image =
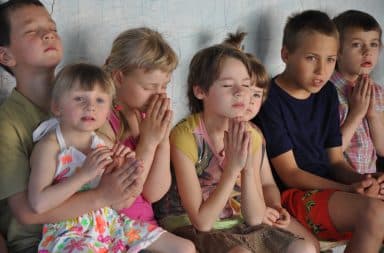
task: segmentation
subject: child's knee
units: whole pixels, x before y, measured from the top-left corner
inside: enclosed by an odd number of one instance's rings
[[[369,198],[367,201],[367,207],[362,210],[364,218],[365,218],[370,225],[375,226],[376,226],[382,229],[384,226],[384,214],[383,216],[384,210],[384,202],[381,201],[376,199]]]
[[[176,248],[175,246],[175,251],[173,252],[180,253],[196,253],[196,249],[194,243],[192,241],[182,238],[180,238],[178,244]]]
[[[294,240],[289,246],[287,250],[287,253],[316,253],[317,251],[315,245],[314,245],[310,242],[306,240]]]

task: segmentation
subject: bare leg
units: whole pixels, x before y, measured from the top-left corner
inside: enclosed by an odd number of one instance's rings
[[[310,231],[309,231],[295,219],[296,218],[291,217],[291,221],[287,228],[285,229],[299,236],[300,237],[304,238],[304,240],[311,244],[314,248],[316,253],[320,252],[320,248],[319,241],[314,237]]]
[[[315,253],[316,251],[316,250],[315,246],[308,241],[299,239],[294,241],[288,246],[287,253]]]
[[[157,240],[146,249],[152,252],[157,252],[178,253],[195,253],[196,251],[194,244],[190,241],[181,237],[180,237],[168,232],[166,232],[161,235],[159,239]]]
[[[351,231],[353,232],[353,236],[347,246],[345,252],[352,253],[357,252],[374,253],[378,253],[382,241],[384,238],[384,202],[374,199],[366,197],[361,195],[344,192],[335,192],[330,198],[328,207],[331,219],[337,230],[342,232]]]

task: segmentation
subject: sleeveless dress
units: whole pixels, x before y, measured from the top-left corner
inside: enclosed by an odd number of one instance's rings
[[[90,211],[78,217],[60,222],[56,223],[45,224],[43,228],[43,234],[42,239],[39,245],[38,253],[59,252],[99,252],[111,252],[115,253],[122,252],[131,252],[135,253],[146,248],[159,238],[160,235],[165,231],[158,226],[140,221],[136,221],[118,213],[110,207],[105,207],[94,211]],[[39,126],[34,133],[34,140],[40,138],[51,130],[56,131],[56,136],[60,147],[60,151],[57,158],[58,163],[54,178],[54,184],[60,182],[73,175],[78,167],[82,165],[87,156],[73,147],[67,147],[61,131],[59,123],[56,119],[50,119]],[[92,139],[91,148],[94,149],[105,144],[94,132]],[[98,185],[100,178],[96,178],[83,186],[79,191],[91,189]]]
[[[124,214],[129,217],[129,218],[146,222],[156,225],[158,224],[154,216],[153,208],[151,203],[149,202],[140,194],[135,200],[130,207],[124,208],[119,211],[119,213]],[[118,117],[114,111],[112,111],[109,116],[108,120],[113,130],[116,135],[120,132],[120,121]],[[133,151],[135,151],[137,145],[138,139],[131,137],[129,137],[123,140],[122,139],[122,144],[128,147]],[[144,117],[144,114],[141,115]]]

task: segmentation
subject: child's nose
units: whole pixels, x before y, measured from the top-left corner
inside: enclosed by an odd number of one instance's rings
[[[370,51],[370,48],[369,47],[364,45],[362,49],[363,55],[369,55]]]
[[[323,74],[325,68],[324,63],[324,61],[319,61],[317,65],[316,66],[315,73],[319,75]]]
[[[49,31],[47,32],[43,35],[43,39],[46,40],[53,40],[55,37],[53,33]]]
[[[95,111],[95,103],[89,102],[87,102],[86,106],[86,110],[89,111]]]

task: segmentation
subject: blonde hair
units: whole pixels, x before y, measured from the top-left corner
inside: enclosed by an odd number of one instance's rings
[[[255,82],[253,83],[255,86],[263,89],[263,102],[266,99],[269,88],[270,79],[266,70],[262,63],[253,55],[249,53],[245,53],[248,58],[253,78]],[[228,33],[227,38],[223,41],[223,45],[235,48],[241,51],[244,51],[244,47],[242,44],[245,37],[247,33],[239,30],[234,33]]]
[[[172,72],[176,67],[178,63],[178,59],[176,54],[170,46],[164,39],[160,33],[149,28],[144,27],[127,30],[118,35],[118,36],[113,42],[111,51],[104,64],[104,70],[111,75],[116,71],[121,71],[126,74],[138,68],[141,68],[147,71],[156,70],[158,69],[168,73]],[[116,111],[116,114],[120,122],[120,130],[116,137],[120,140],[129,128],[128,123],[121,111]]]
[[[145,27],[138,28],[127,30],[121,33],[113,42],[111,51],[105,63],[104,68],[108,73],[112,73],[113,71],[120,70],[125,73],[129,72],[137,68],[142,68],[146,70],[152,70],[159,69],[165,72],[171,72],[176,68],[178,61],[176,54],[166,41],[165,41],[160,33]]]
[[[63,93],[67,92],[76,87],[86,90],[92,90],[96,87],[99,87],[113,98],[115,94],[115,88],[112,80],[109,75],[105,72],[98,66],[84,63],[79,63],[66,66],[58,73],[55,79],[53,88],[52,93],[52,99],[57,102],[63,95]]]

